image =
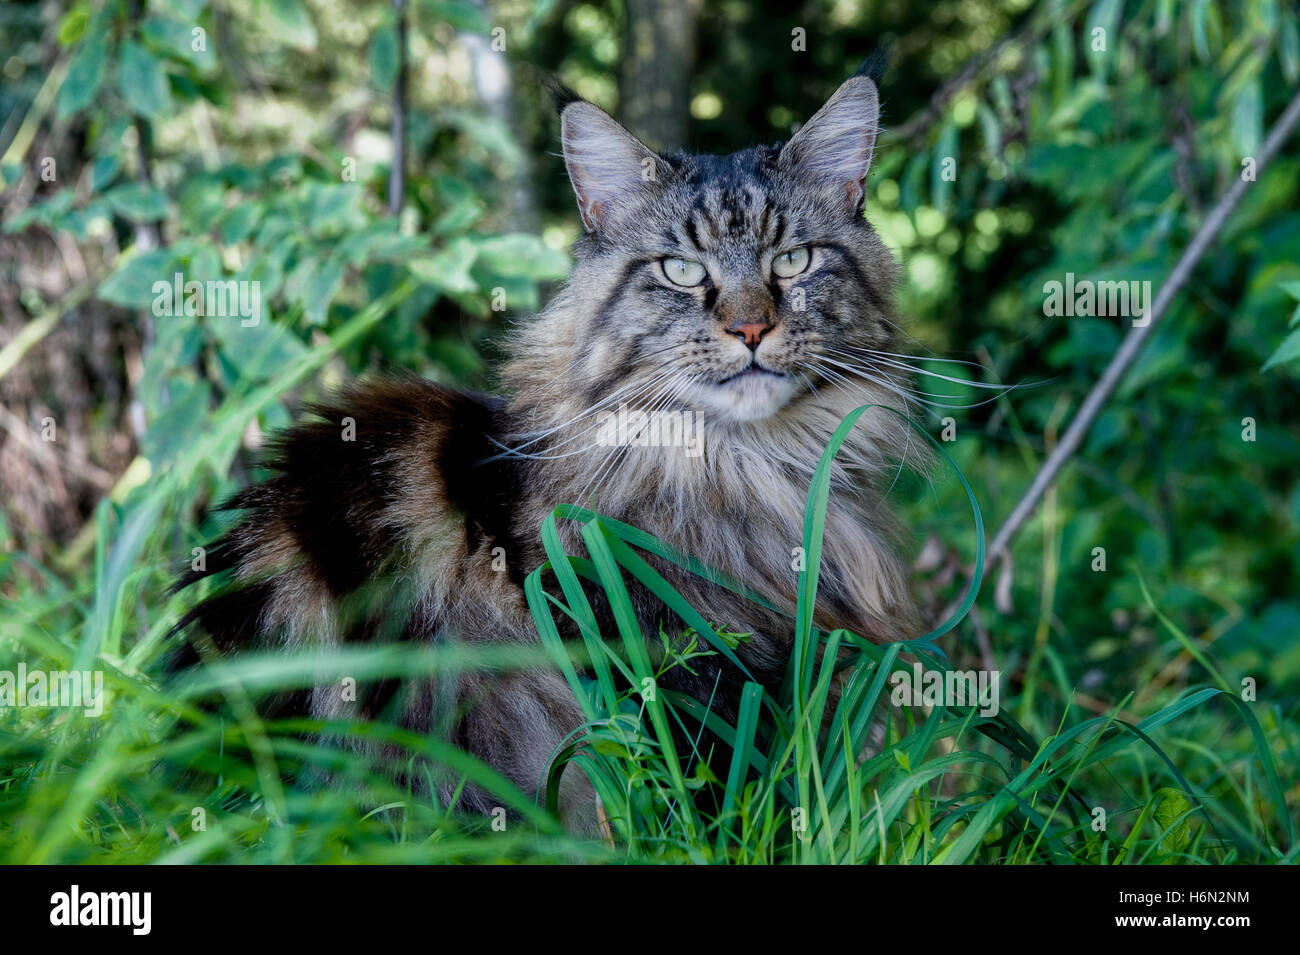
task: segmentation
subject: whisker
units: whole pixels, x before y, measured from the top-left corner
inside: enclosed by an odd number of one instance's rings
[[[621,397],[625,400],[632,400],[651,387],[677,373],[670,367],[674,362],[666,362],[652,370],[660,372],[647,382],[635,381],[628,382],[605,397],[594,403],[566,421],[544,430],[528,440],[511,447],[505,446],[495,441],[506,453],[527,456],[520,450],[529,446],[570,425],[577,423],[609,403]],[[495,456],[486,460],[494,460],[502,456]],[[526,435],[534,432],[522,432]],[[665,368],[669,370],[659,371]]]
[[[619,462],[633,446],[630,442],[614,446],[609,455],[604,458],[580,493],[577,503],[584,504],[589,501],[595,508],[597,496],[602,484],[615,473]],[[690,380],[678,371],[665,383],[661,385],[641,410],[648,416],[672,400],[690,384]]]
[[[911,423],[913,419],[908,406],[908,399],[894,382],[872,378],[874,382],[895,393],[902,401],[904,406],[901,410],[906,420],[904,448],[892,480],[880,498],[880,504],[886,500],[899,480],[908,462],[911,453],[913,437]],[[839,379],[842,384],[853,390],[861,391],[866,397],[874,397],[858,384],[840,373],[827,368],[820,368],[819,371]],[[920,470],[933,491],[937,492],[931,477],[922,469]],[[817,359],[824,360],[826,356],[820,354]]]
[[[833,362],[839,367],[843,368],[892,390],[902,389],[912,396],[915,401],[923,406],[935,409],[958,410],[966,410],[980,407],[997,401],[1004,396],[1005,392],[1001,392],[988,398],[971,403],[959,404],[929,400],[929,398],[952,397],[957,396],[921,391],[908,387],[887,375],[885,369],[856,365],[848,365],[838,362]],[[819,359],[830,362],[832,360],[823,355],[818,355]],[[874,374],[877,370],[887,377],[882,378]],[[1009,390],[1016,386],[1006,386]]]
[[[960,365],[978,369],[982,372],[986,370],[985,366],[973,361],[933,356],[925,356],[894,353],[876,349],[870,349],[844,344],[838,346],[845,350],[868,356],[881,356],[910,361],[920,361]]]
[[[868,365],[864,365],[854,361],[843,362],[835,360],[824,354],[817,357],[848,371],[870,377],[879,382],[880,378],[875,378],[871,373],[879,371],[883,373],[883,369]],[[934,393],[922,391],[907,386],[902,382],[894,382],[913,395],[941,398],[951,398],[959,396],[940,393]]]
[[[866,352],[882,364],[914,374],[922,375],[970,387],[1006,392],[1045,385],[1050,383],[1052,379],[1036,382],[1029,382],[1014,384],[997,384],[954,378],[898,360],[890,353],[854,349]],[[962,362],[976,367],[984,368],[976,364]]]
[[[983,401],[966,404],[957,404],[929,399],[958,396],[922,391],[907,386],[903,383],[891,377],[882,369],[835,361],[821,354],[820,359],[889,389],[897,394],[905,393],[920,405],[934,409],[961,410],[978,407],[999,399],[1002,395],[996,395]]]

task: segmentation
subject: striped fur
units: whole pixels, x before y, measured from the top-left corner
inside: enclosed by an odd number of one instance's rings
[[[861,75],[851,78],[790,143],[719,156],[658,155],[588,103],[569,101],[561,118],[566,161],[588,232],[577,244],[574,274],[543,313],[512,328],[501,378],[507,399],[460,394],[419,379],[367,381],[349,388],[279,440],[272,463],[277,475],[230,501],[243,518],[211,552],[207,571],[228,581],[226,588],[197,607],[190,619],[218,653],[250,646],[328,646],[374,639],[536,644],[522,590],[522,578],[543,560],[537,529],[558,503],[582,503],[640,528],[758,588],[779,606],[793,611],[805,496],[814,464],[843,415],[865,402],[907,407],[901,378],[839,371],[825,360],[847,348],[896,350],[890,302],[896,265],[861,214],[877,114],[875,83]],[[535,793],[553,750],[582,720],[559,674],[541,670],[501,676],[466,675],[452,685],[371,685],[350,705],[330,683],[281,705],[322,718],[392,715],[411,730],[442,733]],[[914,633],[918,619],[893,542],[898,532],[881,499],[902,458],[925,461],[901,420],[883,411],[866,415],[836,462],[816,620],[822,628],[846,627],[883,643]],[[780,678],[789,650],[790,622],[658,561],[657,568],[714,624],[754,635],[741,649],[749,668],[768,681]],[[630,407],[696,414],[704,444],[699,457],[671,447],[603,446],[596,441],[601,416],[626,402]],[[740,680],[730,665],[706,662],[670,673],[670,683],[731,716]],[[589,830],[595,819],[591,788],[571,770],[565,776],[564,811],[571,826]],[[644,593],[632,594],[647,633],[680,632],[682,625]],[[697,288],[674,286],[659,264],[667,256],[705,265],[709,278]],[[774,256],[799,245],[811,249],[807,272],[780,280],[771,271]],[[770,326],[753,351],[730,328],[753,321]],[[462,802],[478,812],[494,807],[489,795],[471,787]],[[584,552],[574,526],[563,525],[570,553]],[[343,418],[355,420],[355,441],[342,440]],[[507,570],[492,569],[502,548]]]

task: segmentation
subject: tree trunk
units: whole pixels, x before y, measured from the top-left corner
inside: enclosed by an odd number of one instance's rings
[[[524,138],[518,128],[510,67],[505,50],[494,48],[493,39],[479,34],[463,32],[460,39],[469,57],[475,92],[484,113],[509,130],[517,142],[522,143]],[[536,231],[538,225],[531,164],[525,149],[521,148],[519,158],[510,171],[505,183],[506,217],[503,227],[506,231]],[[486,0],[471,0],[486,16],[490,13]]]
[[[690,89],[689,79],[694,65],[697,21],[701,0],[625,0],[627,14],[619,95],[620,118],[631,131],[654,149],[680,149],[685,146],[689,119]]]
[[[392,156],[388,190],[388,209],[394,215],[399,215],[405,200],[406,184],[407,120],[408,30],[408,14],[406,0],[392,0],[398,49],[398,63],[394,84],[392,111]]]

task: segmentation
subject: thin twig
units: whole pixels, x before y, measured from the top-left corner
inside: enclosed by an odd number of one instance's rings
[[[972,56],[957,75],[943,85],[933,94],[929,103],[898,126],[887,130],[886,134],[892,141],[908,141],[923,136],[943,114],[950,101],[972,83],[1009,48],[1031,46],[1036,43],[1057,23],[1068,22],[1086,3],[1076,1],[1074,5],[1040,15],[1032,15],[1019,31],[1005,36],[990,47]]]
[[[1060,442],[1047,457],[1030,486],[992,540],[985,566],[986,575],[1007,551],[1011,542],[1035,509],[1062,469],[1081,445],[1095,419],[1201,260],[1252,183],[1239,177],[1212,209],[1160,288],[1148,314],[1146,325],[1133,327],[1084,401]],[[1256,180],[1300,123],[1300,93],[1298,91],[1269,133],[1255,159]]]
[[[26,353],[54,329],[63,316],[86,300],[94,289],[97,282],[83,281],[74,287],[59,301],[46,308],[40,315],[25,323],[13,337],[0,350],[0,379],[14,368]]]

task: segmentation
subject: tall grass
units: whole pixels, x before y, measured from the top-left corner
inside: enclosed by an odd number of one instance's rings
[[[747,682],[734,727],[691,698],[660,689],[623,578],[632,577],[670,606],[708,647],[668,656],[668,666],[687,666],[697,653],[716,653],[743,670],[728,640],[692,609],[636,551],[654,554],[760,604],[764,598],[634,528],[578,507],[559,507],[541,532],[549,561],[529,577],[526,590],[535,621],[588,718],[584,731],[560,753],[546,793],[553,810],[561,770],[572,761],[593,780],[608,818],[610,842],[631,860],[832,863],[1023,863],[1270,860],[1294,855],[1295,827],[1265,734],[1250,707],[1220,688],[1187,692],[1133,726],[1112,715],[1077,722],[1037,741],[1005,711],[982,716],[972,707],[940,705],[891,713],[886,685],[892,673],[910,669],[905,654],[940,672],[951,669],[935,641],[955,628],[975,601],[983,566],[984,528],[974,492],[940,445],[935,449],[953,467],[972,509],[977,552],[970,586],[953,616],[922,638],[878,647],[847,631],[819,633],[812,622],[833,457],[869,405],[852,412],[835,432],[813,475],[806,508],[792,657],[783,684],[775,689]],[[1230,806],[1189,780],[1151,733],[1219,697],[1248,730],[1258,759],[1262,797]],[[1153,789],[1123,839],[1085,783],[1089,776],[1146,754],[1159,763],[1170,784]],[[599,586],[613,609],[622,653],[601,633],[579,577]],[[592,677],[579,673],[561,640],[554,613],[562,613],[577,624]],[[555,521],[579,520],[589,558],[565,555]],[[683,753],[674,742],[673,726],[679,737],[698,742],[705,727],[728,745],[719,766],[694,743]],[[720,791],[716,812],[703,809],[697,792],[710,786]],[[541,587],[543,573],[553,573],[566,599],[558,601]],[[831,706],[833,680],[843,689]],[[889,734],[882,742],[871,737],[881,727]]]
[[[170,596],[166,585],[213,528],[189,526],[197,505],[231,488],[227,473],[247,423],[396,307],[411,290],[403,287],[371,306],[269,382],[227,395],[206,429],[157,476],[142,461],[99,509],[93,527],[52,567],[6,547],[0,554],[0,583],[7,602],[0,624],[0,669],[95,669],[104,672],[111,698],[103,717],[35,707],[0,709],[0,857],[18,863],[629,861],[757,863],[1099,863],[1295,861],[1295,824],[1286,802],[1296,759],[1297,721],[1278,704],[1245,704],[1223,684],[1172,691],[1136,723],[1121,719],[1127,698],[1108,713],[1084,717],[1059,678],[1059,702],[1004,686],[1001,711],[985,716],[968,706],[890,707],[890,675],[918,661],[929,670],[950,668],[938,640],[956,631],[977,595],[973,584],[954,616],[918,640],[878,648],[848,632],[821,633],[812,624],[832,458],[866,407],[844,420],[817,466],[808,496],[791,662],[779,688],[746,682],[734,726],[705,705],[659,686],[664,670],[710,655],[744,671],[735,635],[719,631],[676,593],[643,555],[656,555],[760,603],[763,598],[631,526],[579,508],[559,507],[540,531],[549,561],[528,578],[526,592],[543,644],[535,648],[349,646],[310,654],[251,654],[213,664],[184,682],[164,684],[160,676],[167,634],[190,598]],[[559,666],[583,710],[586,722],[557,752],[538,801],[448,744],[386,724],[263,719],[257,703],[275,692],[314,685],[324,671],[369,680],[541,666]],[[607,826],[600,839],[578,838],[563,831],[554,812],[564,772],[585,772],[598,792]],[[417,777],[431,764],[495,793],[504,812],[484,820],[429,796]],[[657,594],[689,627],[687,634],[643,634],[627,593],[631,580]],[[401,755],[416,779],[401,785],[350,743],[380,740]],[[559,521],[578,521],[586,555],[567,555],[560,543]],[[589,597],[595,587],[610,602],[617,632],[600,632]],[[954,467],[972,511],[978,581],[984,536],[975,494]],[[1009,715],[1019,708],[1056,727],[1036,736]],[[565,643],[556,620],[571,619],[580,639]]]

